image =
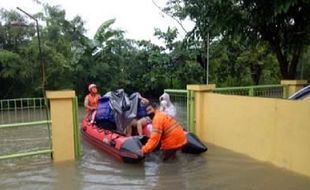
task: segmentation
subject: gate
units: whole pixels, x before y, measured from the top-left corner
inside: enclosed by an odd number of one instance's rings
[[[38,98],[26,98],[12,99],[0,100],[0,160],[14,158],[36,155],[43,154],[50,154],[53,152],[51,143],[50,126],[51,122],[49,118],[46,99],[40,97]]]

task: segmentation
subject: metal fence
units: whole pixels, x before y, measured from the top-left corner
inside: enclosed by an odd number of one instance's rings
[[[6,126],[11,126],[13,122],[14,123],[19,123],[23,125],[23,123],[28,122],[32,122],[42,120],[47,120],[45,101],[43,98],[22,98],[18,99],[12,99],[0,100],[0,128],[4,128],[5,124],[9,124]]]
[[[230,95],[250,96],[262,97],[277,98],[287,98],[287,88],[281,85],[261,85],[259,86],[253,86],[237,87],[217,88],[213,91],[214,93]]]
[[[182,125],[185,129],[188,129],[187,116],[187,90],[166,89],[165,89],[164,92],[168,93],[172,102],[176,108],[176,118]]]
[[[52,153],[51,144],[50,125],[51,121],[49,119],[47,105],[47,101],[43,98],[21,98],[17,99],[12,99],[0,100],[0,160],[4,159],[21,157],[33,155],[44,154]],[[32,125],[31,129],[28,128]]]

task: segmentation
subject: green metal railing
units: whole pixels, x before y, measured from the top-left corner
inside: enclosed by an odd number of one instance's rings
[[[255,86],[235,87],[217,88],[212,92],[220,94],[232,95],[249,96],[263,97],[278,98],[287,98],[287,88],[281,85],[260,85],[259,86]]]
[[[195,130],[195,122],[196,124],[195,116],[196,112],[195,111],[195,93],[192,91],[188,91],[187,94],[187,114],[188,130],[191,132],[195,132],[196,128]]]
[[[73,116],[74,132],[74,144],[75,154],[75,158],[78,159],[80,158],[80,127],[79,121],[78,103],[78,98],[76,97],[74,98],[73,99]]]
[[[8,130],[14,128],[23,128],[32,126],[36,126],[42,129],[42,127],[47,126],[47,130],[48,142],[48,148],[37,148],[36,150],[32,150],[19,152],[21,150],[14,150],[18,152],[2,155],[3,153],[1,147],[6,145],[0,141],[0,160],[14,158],[29,156],[44,154],[49,154],[53,153],[52,146],[50,128],[51,121],[49,119],[49,108],[48,110],[46,99],[42,98],[19,98],[21,99],[16,99],[0,100],[0,130]],[[78,100],[76,96],[72,101],[73,104],[72,109],[73,114],[74,134],[74,150],[76,159],[80,158],[80,138],[79,127]],[[8,133],[9,136],[1,136],[1,134],[5,134],[0,132],[0,140],[4,140],[4,143],[13,134],[13,130]],[[19,134],[18,137],[26,134]],[[33,131],[28,131],[29,134]],[[14,139],[11,141],[14,142]]]
[[[21,98],[17,99],[12,99],[0,100],[0,125],[7,123],[18,123],[35,121],[40,120],[46,120],[46,114],[45,110],[46,106],[45,101],[43,98]]]
[[[187,113],[189,113],[187,109],[188,105],[187,104],[187,90],[166,89],[165,89],[164,92],[168,93],[172,102],[176,108],[177,113],[176,116],[177,119],[182,125],[185,129],[188,129],[188,125],[187,120],[188,122],[187,116],[188,118]]]
[[[45,147],[39,150],[32,150],[25,152],[24,151],[16,153],[10,154],[0,155],[0,160],[12,158],[15,158],[29,156],[43,154],[48,154],[52,153],[51,144],[50,126],[51,122],[48,118],[48,114],[47,103],[44,98],[21,98],[17,99],[12,99],[0,100],[0,130],[8,130],[12,128],[21,128],[33,126],[44,127],[42,126],[47,126],[47,130],[48,140],[47,144],[49,144],[48,147]],[[3,137],[0,134],[1,140],[5,140],[5,138],[9,138],[8,136]],[[5,146],[4,143],[1,143],[0,146]],[[10,131],[9,135],[14,133]],[[5,134],[3,131],[1,134]],[[1,151],[0,154],[4,154]],[[19,135],[24,135],[23,133]]]

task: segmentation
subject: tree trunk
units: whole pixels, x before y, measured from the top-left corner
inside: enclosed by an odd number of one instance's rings
[[[260,65],[258,64],[251,64],[251,68],[250,66],[251,72],[251,77],[254,85],[259,85],[259,83],[261,75],[262,69]]]
[[[271,42],[271,47],[273,48],[276,55],[277,59],[279,63],[280,69],[281,74],[283,79],[290,79],[288,73],[288,64],[289,66],[287,59],[283,54],[281,50],[280,45],[275,43],[276,42]]]
[[[301,47],[298,47],[294,52],[292,56],[292,58],[291,62],[289,66],[289,73],[288,73],[291,78],[292,79],[296,79],[297,68],[299,61],[301,55],[302,49]]]
[[[289,79],[291,80],[296,78],[297,67],[301,53],[301,49],[299,46],[296,50],[295,48],[293,55],[292,53],[292,58],[290,62],[289,63],[287,54],[283,53],[279,43],[277,43],[274,41],[269,41],[276,55],[277,59],[279,63],[282,79]]]

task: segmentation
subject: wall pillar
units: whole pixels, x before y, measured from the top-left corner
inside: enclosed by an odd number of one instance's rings
[[[50,108],[51,112],[50,112],[52,124],[52,140],[53,158],[54,162],[58,162],[74,160],[75,158],[74,132],[74,126],[73,99],[75,96],[75,92],[70,90],[66,91],[46,91],[46,95],[50,102]]]
[[[188,116],[189,128],[191,132],[195,133],[198,137],[203,138],[202,135],[205,134],[204,132],[206,128],[206,124],[204,120],[205,115],[206,111],[204,105],[205,100],[204,99],[204,94],[207,93],[212,93],[216,86],[215,84],[210,84],[208,85],[187,85],[188,95],[188,102],[188,106],[190,106],[189,110],[188,108]]]
[[[281,80],[281,85],[285,87],[284,89],[287,89],[284,91],[285,97],[283,98],[287,98],[296,92],[304,87],[307,83],[307,81],[305,80]]]

